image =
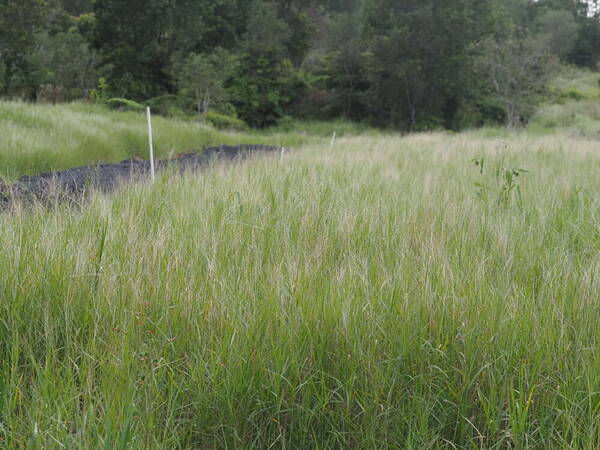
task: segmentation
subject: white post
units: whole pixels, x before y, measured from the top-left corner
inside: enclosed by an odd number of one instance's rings
[[[154,152],[153,154],[153,136],[152,129],[151,114],[150,107],[147,107],[147,117],[148,127],[149,149],[150,156],[151,174],[151,178],[153,182],[155,179]]]
[[[283,161],[286,148],[284,147],[281,148],[280,161]]]
[[[336,139],[336,132],[334,131],[332,136],[331,143],[331,148],[333,149],[334,145],[335,147]]]

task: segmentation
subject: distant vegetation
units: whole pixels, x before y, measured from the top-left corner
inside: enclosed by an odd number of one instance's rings
[[[600,130],[599,17],[582,2],[567,0],[251,0],[0,0],[0,90],[9,100],[0,101],[0,184],[10,183],[19,176],[101,162],[114,162],[148,154],[144,106],[154,110],[155,152],[159,158],[215,144],[263,143],[294,148],[274,157],[258,157],[193,173],[159,172],[156,181],[124,185],[108,196],[90,188],[84,203],[1,202],[0,225],[0,448],[135,449],[249,448],[266,449],[600,449]]]
[[[102,162],[116,162],[133,157],[147,158],[147,132],[145,118],[140,112],[144,109],[143,105],[124,99],[114,99],[106,104],[73,103],[64,105],[34,105],[22,102],[0,102],[0,179],[14,179],[19,176]],[[334,131],[339,138],[361,135],[381,136],[388,132],[364,124],[342,120],[325,122],[296,120],[289,116],[282,118],[276,126],[262,130],[251,130],[241,120],[209,111],[201,124],[193,116],[181,115],[154,116],[154,122],[157,158],[163,158],[175,153],[201,149],[209,145],[251,143],[299,147],[310,143],[329,142]],[[529,134],[558,134],[593,139],[600,139],[600,74],[587,70],[564,66],[550,82],[544,101],[534,113],[526,129]],[[497,136],[509,136],[507,132],[495,126],[481,128],[480,135]],[[160,108],[161,102],[154,102],[155,110]]]
[[[413,0],[407,1],[367,0],[0,0],[0,95],[7,98],[56,103],[84,99],[127,107],[137,103],[151,106],[160,114],[175,117],[194,116],[218,126],[262,128],[285,124],[289,117],[309,121],[343,119],[401,131],[452,130],[499,124],[519,127],[527,123],[547,94],[547,82],[560,63],[597,70],[600,59],[600,10],[594,2],[577,0]]]
[[[71,167],[106,162],[115,162],[134,157],[148,159],[147,129],[145,116],[136,111],[141,107],[128,101],[116,100],[110,104],[117,110],[113,111],[104,106],[75,103],[64,105],[33,105],[21,102],[0,102],[0,179],[14,179],[19,176],[57,170],[63,170]],[[282,123],[279,127],[260,131],[248,130],[237,121],[232,121],[211,112],[206,117],[206,123],[198,123],[192,118],[172,118],[154,117],[153,122],[156,158],[165,158],[172,154],[202,149],[207,146],[225,144],[234,145],[246,143],[277,145],[295,147],[330,139],[334,131],[341,137],[366,133],[381,134],[377,130],[345,121],[326,123],[299,122],[290,119]]]
[[[550,84],[550,94],[533,117],[529,129],[533,131],[538,131],[544,133],[555,133],[560,132],[567,133],[573,136],[594,139],[600,139],[600,73],[565,68]]]

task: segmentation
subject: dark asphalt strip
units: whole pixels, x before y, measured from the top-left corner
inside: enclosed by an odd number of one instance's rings
[[[62,171],[55,171],[33,176],[24,176],[15,183],[11,185],[0,184],[0,209],[8,208],[13,201],[36,201],[79,200],[91,189],[108,192],[127,182],[142,180],[150,177],[150,162],[143,160],[127,160],[120,163],[78,167]],[[181,173],[187,170],[199,170],[208,166],[214,161],[243,159],[258,153],[269,153],[280,151],[281,147],[257,145],[240,145],[238,146],[221,146],[205,148],[202,152],[193,152],[177,156],[169,159],[156,161],[155,166],[157,171],[170,167],[176,167]]]

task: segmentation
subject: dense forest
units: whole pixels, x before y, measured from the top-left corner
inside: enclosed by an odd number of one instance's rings
[[[548,77],[559,64],[571,64],[597,70],[600,59],[600,12],[597,1],[559,0],[111,0],[0,0],[0,96],[53,103],[83,99],[133,107],[139,104],[151,105],[156,112],[167,115],[214,115],[226,120],[242,120],[252,127],[266,127],[293,118],[324,119],[341,117],[399,130],[458,129],[491,123],[525,124],[544,91]]]

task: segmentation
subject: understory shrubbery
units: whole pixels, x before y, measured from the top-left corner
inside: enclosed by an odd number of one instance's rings
[[[572,68],[564,68],[550,84],[551,94],[535,113],[529,126],[530,131],[544,133],[564,132],[578,137],[596,139],[600,138],[600,86],[595,82],[600,79],[600,75],[591,71],[584,71]]]
[[[146,105],[150,107],[153,113],[167,117],[185,118],[193,116],[193,107],[190,101],[182,96],[171,94],[167,94],[161,96],[149,99],[144,102]]]
[[[111,98],[106,101],[106,105],[111,109],[123,111],[142,111],[145,109],[143,105],[132,100],[127,99],[123,98]]]
[[[208,111],[204,116],[204,120],[213,126],[218,129],[227,129],[232,130],[243,131],[248,130],[248,125],[243,121],[235,117],[230,116],[225,114],[221,114],[213,111]]]

